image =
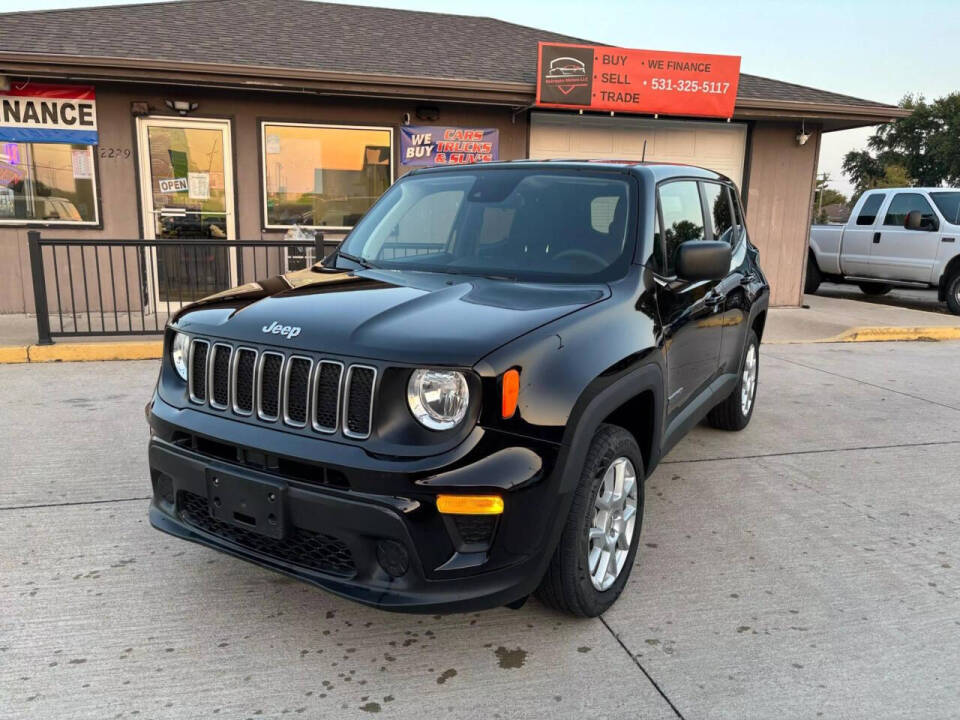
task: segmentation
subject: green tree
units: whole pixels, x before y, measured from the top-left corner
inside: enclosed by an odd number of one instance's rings
[[[910,179],[910,183],[925,186],[960,185],[960,92],[955,92],[928,103],[922,95],[907,95],[899,103],[900,107],[911,110],[910,115],[879,127],[868,141],[868,150],[848,152],[844,159],[843,171],[857,187],[857,195],[872,187],[890,187],[887,183],[899,179]]]
[[[813,212],[812,215],[815,223],[823,223],[827,221],[827,217],[824,209],[828,206],[837,204],[842,205],[846,205],[848,201],[847,197],[833,188],[829,187],[829,183],[832,178],[828,172],[818,174],[815,187]]]

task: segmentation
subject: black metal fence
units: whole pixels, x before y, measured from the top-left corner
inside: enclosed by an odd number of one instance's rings
[[[294,270],[306,268],[335,249],[339,241],[326,241],[319,232],[312,246],[301,242],[194,239],[120,240],[44,239],[38,231],[29,231],[28,238],[39,344],[51,344],[54,337],[149,335],[162,333],[167,319],[185,304],[233,286]]]

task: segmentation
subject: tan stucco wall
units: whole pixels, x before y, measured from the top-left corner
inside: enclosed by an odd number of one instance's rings
[[[135,127],[129,104],[134,101],[147,101],[156,115],[169,115],[164,99],[182,99],[198,101],[200,107],[190,116],[230,118],[232,125],[237,206],[237,237],[244,240],[282,238],[283,232],[263,232],[261,224],[261,173],[258,143],[260,120],[399,127],[404,113],[410,113],[415,124],[415,109],[420,103],[440,107],[439,119],[428,124],[499,128],[501,159],[515,159],[527,156],[527,115],[503,108],[474,105],[457,105],[407,100],[384,100],[275,93],[244,93],[233,91],[187,90],[176,88],[96,85],[101,148],[136,149]],[[137,173],[135,151],[126,158],[97,158],[102,229],[39,228],[46,237],[67,238],[136,239],[142,236],[138,202]],[[34,303],[25,227],[0,226],[0,313],[33,312]],[[399,135],[394,133],[395,171],[398,175],[406,169],[399,165]],[[55,298],[48,292],[51,311],[55,311]],[[78,309],[85,306],[78,298]],[[93,257],[88,249],[87,262]],[[118,298],[121,309],[126,304]]]
[[[799,127],[794,123],[771,123],[759,122],[753,127],[748,148],[749,160],[746,199],[747,224],[752,242],[760,249],[760,264],[771,286],[771,306],[796,306],[801,305],[804,265],[807,253],[810,216],[819,148],[820,130],[807,127],[814,134],[802,147],[795,142]]]

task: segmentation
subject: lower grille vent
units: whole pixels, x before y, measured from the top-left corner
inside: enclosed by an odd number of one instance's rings
[[[179,515],[183,521],[199,529],[254,552],[291,564],[326,573],[347,576],[355,574],[355,565],[349,549],[346,544],[334,537],[300,528],[292,528],[287,538],[280,540],[264,536],[220,521],[210,516],[208,500],[201,496],[187,492],[180,492],[178,496]]]

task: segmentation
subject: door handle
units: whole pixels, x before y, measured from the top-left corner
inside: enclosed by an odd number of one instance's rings
[[[720,304],[724,300],[724,295],[717,292],[713,291],[704,296],[703,301],[706,306],[710,307],[714,307]]]
[[[873,238],[873,243],[877,245],[880,241],[881,237],[881,231],[880,233],[879,231],[874,233]]]
[[[955,241],[956,240],[952,237],[942,237],[942,242],[947,243],[954,243]]]

